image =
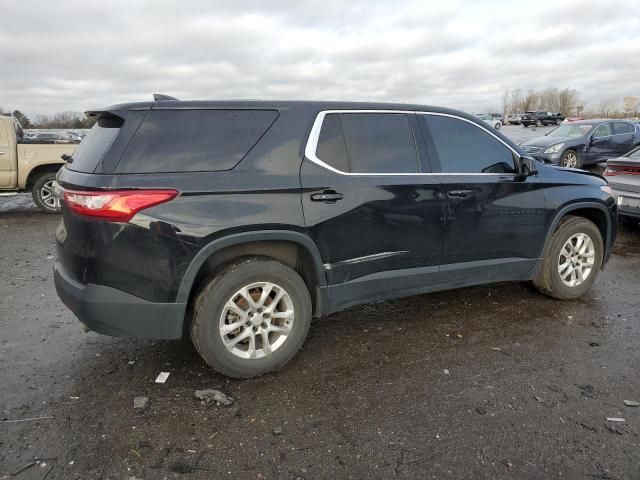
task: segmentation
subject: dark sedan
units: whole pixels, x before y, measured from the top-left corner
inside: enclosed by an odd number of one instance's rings
[[[586,165],[598,163],[624,155],[640,144],[640,127],[631,122],[622,120],[584,120],[562,125],[543,136],[523,142],[520,146],[527,154],[547,163],[558,164],[565,167],[578,168]]]
[[[640,146],[625,155],[611,160],[607,161],[607,167],[604,173],[613,191],[617,198],[619,218],[623,221],[627,220],[631,220],[636,222],[640,221]]]

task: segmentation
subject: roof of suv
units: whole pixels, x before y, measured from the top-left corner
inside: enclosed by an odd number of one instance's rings
[[[428,111],[442,113],[449,113],[458,115],[462,112],[457,110],[434,106],[415,104],[389,103],[331,101],[308,101],[250,100],[162,100],[155,101],[124,103],[117,104],[103,108],[89,109],[86,114],[94,114],[107,111],[143,110],[158,109],[207,109],[242,108],[275,109],[304,108],[319,110],[359,109],[364,110],[392,110],[415,111]]]

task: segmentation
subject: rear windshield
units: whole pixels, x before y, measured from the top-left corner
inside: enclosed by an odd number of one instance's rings
[[[99,119],[75,150],[72,156],[72,160],[68,162],[67,167],[71,170],[86,173],[92,173],[117,136],[124,121],[122,118],[114,116],[107,116],[103,115]]]
[[[219,171],[232,169],[248,153],[277,118],[279,112],[271,110],[152,110],[145,119],[125,152],[116,169],[116,173],[164,173],[194,171]]]

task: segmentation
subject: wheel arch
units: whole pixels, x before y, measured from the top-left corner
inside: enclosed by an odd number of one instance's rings
[[[248,232],[236,233],[214,240],[203,247],[196,255],[186,270],[177,293],[176,302],[190,303],[194,293],[205,278],[216,271],[220,267],[236,258],[244,256],[255,255],[271,257],[291,267],[301,275],[310,292],[313,305],[314,316],[319,316],[322,311],[322,297],[319,290],[326,285],[326,276],[320,254],[316,244],[306,235],[299,232],[283,230],[262,230]]]
[[[586,218],[595,224],[598,228],[602,236],[605,249],[603,253],[603,265],[605,263],[611,248],[610,242],[612,237],[611,230],[613,228],[609,211],[605,205],[595,202],[577,202],[565,206],[557,211],[547,231],[545,243],[540,256],[541,260],[544,258],[551,242],[551,238],[557,227],[562,219],[569,215]]]
[[[34,167],[29,171],[26,177],[25,184],[24,188],[28,190],[32,187],[38,177],[46,173],[56,173],[64,164],[42,164]]]

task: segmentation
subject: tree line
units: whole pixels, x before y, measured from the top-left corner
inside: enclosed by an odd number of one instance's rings
[[[18,120],[24,129],[90,129],[96,121],[96,117],[89,117],[82,113],[78,112],[62,112],[51,115],[36,115],[33,120],[19,110],[8,111]],[[6,113],[0,107],[0,114]]]
[[[626,96],[621,99],[617,98],[606,99],[594,105],[585,105],[578,91],[571,88],[560,89],[555,87],[551,87],[539,90],[531,89],[525,92],[519,88],[505,91],[502,98],[503,114],[510,114],[536,110],[560,113],[566,117],[578,116],[588,118],[621,118],[638,117],[640,110],[640,98],[633,96]]]

